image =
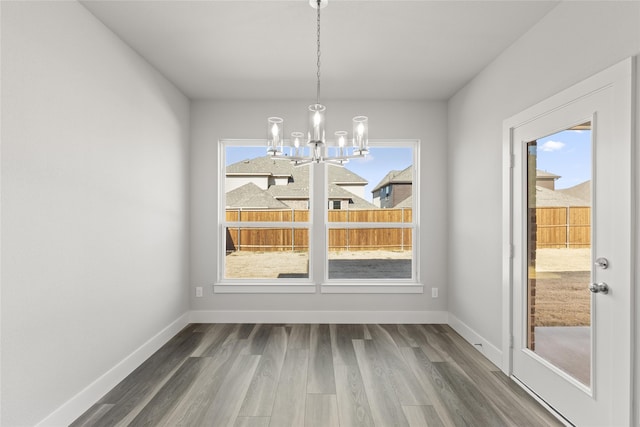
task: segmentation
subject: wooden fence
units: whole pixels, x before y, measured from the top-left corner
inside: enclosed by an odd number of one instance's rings
[[[587,206],[580,206],[578,207],[540,207],[536,208],[536,226],[537,248],[583,248],[591,246],[591,208]]]
[[[536,228],[537,248],[583,248],[591,246],[591,209],[587,205],[577,207],[536,207]],[[240,227],[228,227],[226,234],[227,251],[308,251],[309,239],[308,229],[282,226],[256,228]],[[329,228],[329,250],[341,251],[346,250],[410,250],[412,246],[412,228],[391,227],[387,228],[351,228],[347,227]],[[328,219],[330,223],[360,223],[365,222],[410,223],[412,219],[412,208],[400,209],[350,210],[329,210]],[[226,213],[226,220],[230,222],[309,222],[309,210],[251,210],[229,209]]]
[[[350,228],[343,223],[360,223],[364,222],[377,223],[406,223],[412,221],[412,208],[397,209],[351,210],[329,210],[328,215],[329,223],[342,223],[340,228],[329,228],[329,250],[335,251],[380,250],[412,250],[412,228],[393,227],[381,228]],[[309,229],[274,225],[273,227],[246,227],[240,226],[228,227],[226,231],[226,244],[227,252],[240,251],[307,251],[309,247]],[[309,210],[253,210],[227,209],[225,218],[229,222],[309,222]]]

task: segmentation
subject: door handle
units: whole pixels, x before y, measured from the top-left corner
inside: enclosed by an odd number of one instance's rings
[[[609,290],[609,288],[607,284],[603,282],[599,282],[601,283],[593,283],[589,285],[589,290],[593,293],[597,293],[608,294]]]

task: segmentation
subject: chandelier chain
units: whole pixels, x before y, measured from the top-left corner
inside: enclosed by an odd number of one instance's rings
[[[317,92],[316,103],[320,105],[320,75],[321,57],[320,34],[320,10],[321,0],[317,0]]]

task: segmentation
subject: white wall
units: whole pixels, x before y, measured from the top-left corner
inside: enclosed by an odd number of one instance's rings
[[[640,402],[640,303],[640,56],[636,56],[636,106],[635,117],[636,147],[636,209],[635,213],[636,223],[636,264],[635,301],[636,301],[634,317],[633,317],[636,330],[635,339],[635,401]],[[640,404],[636,402],[635,415],[636,427],[640,427]]]
[[[367,113],[370,123],[370,139],[421,139],[421,190],[424,209],[421,213],[422,253],[419,261],[422,269],[422,281],[428,288],[435,286],[440,287],[440,298],[432,300],[430,292],[420,295],[328,295],[324,294],[286,295],[280,294],[262,295],[212,294],[212,288],[217,276],[216,268],[218,252],[217,220],[218,140],[226,138],[266,138],[266,118],[272,115],[284,116],[286,129],[303,128],[307,103],[303,101],[201,101],[192,103],[192,143],[191,162],[192,168],[191,227],[191,286],[205,286],[205,297],[193,299],[193,288],[191,304],[193,310],[263,310],[414,311],[442,310],[446,308],[446,235],[446,188],[442,185],[446,175],[446,105],[442,102],[352,101],[327,102],[327,118],[335,123],[343,119],[347,125],[353,116]]]
[[[640,53],[640,2],[562,2],[525,35],[502,54],[449,101],[449,146],[448,167],[450,191],[449,206],[449,312],[496,346],[502,348],[501,334],[503,322],[508,320],[502,318],[501,272],[502,250],[501,244],[502,212],[502,128],[503,120],[552,95],[626,58]]]
[[[62,405],[188,310],[187,290],[188,274],[188,100],[77,2],[2,2],[2,11],[2,220],[1,227],[2,239],[2,426],[34,425]]]

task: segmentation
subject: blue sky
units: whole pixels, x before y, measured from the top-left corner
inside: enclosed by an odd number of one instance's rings
[[[344,166],[348,169],[368,180],[369,184],[365,188],[365,199],[371,201],[371,191],[384,177],[389,171],[394,170],[400,171],[406,168],[412,164],[413,149],[409,147],[392,148],[382,147],[370,147],[370,153],[365,159],[352,159]],[[266,155],[266,147],[227,147],[226,156],[226,164],[228,165],[245,159],[259,157]]]
[[[566,130],[538,140],[537,149],[537,168],[561,176],[556,182],[556,189],[568,188],[591,179],[592,152],[591,147],[591,130],[582,131]]]

